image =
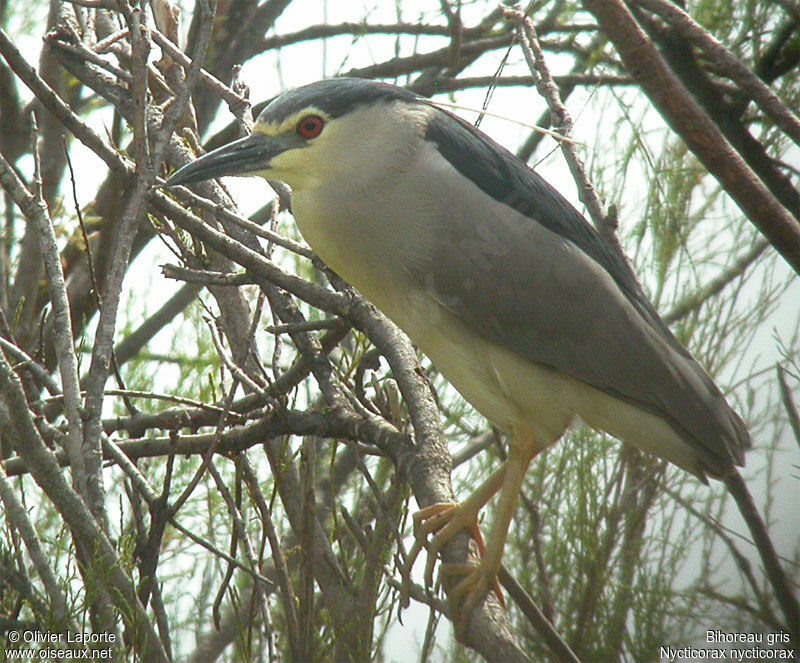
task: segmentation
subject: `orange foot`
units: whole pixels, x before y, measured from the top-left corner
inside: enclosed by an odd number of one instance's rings
[[[422,509],[413,516],[415,541],[402,570],[401,605],[404,609],[409,603],[411,569],[423,546],[428,549],[424,580],[426,589],[433,585],[433,572],[436,558],[445,544],[461,529],[467,529],[475,540],[482,558],[486,549],[485,543],[479,527],[477,517],[482,504],[476,509],[469,501],[460,504],[452,503],[437,503]],[[467,593],[466,599],[470,605],[465,602],[457,612],[465,626],[471,612],[489,588],[493,587],[501,604],[505,607],[505,602],[495,572],[491,574],[484,572],[478,573],[484,564],[477,567],[467,564],[443,564],[440,568],[440,574],[447,576],[462,574],[467,576],[450,591],[450,601],[453,606],[458,605],[458,598]],[[427,538],[429,534],[435,534],[429,544]],[[456,623],[457,632],[460,626]]]
[[[482,558],[478,566],[466,564],[440,564],[440,577],[447,577],[455,575],[465,575],[463,579],[451,589],[448,595],[448,599],[452,612],[452,619],[458,640],[463,641],[464,635],[468,629],[472,612],[483,600],[487,592],[492,588],[505,609],[505,602],[502,595],[497,577],[497,569],[488,564],[486,559]]]

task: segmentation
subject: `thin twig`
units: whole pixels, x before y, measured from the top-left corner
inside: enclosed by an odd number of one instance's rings
[[[232,273],[224,273],[215,271],[191,269],[171,264],[164,264],[161,268],[165,278],[179,280],[187,283],[198,284],[206,286],[223,286],[236,287],[251,284],[255,282],[253,277],[246,272]]]
[[[239,465],[261,517],[260,521],[268,540],[284,607],[290,649],[295,655],[295,660],[303,660],[299,657],[300,649],[300,637],[295,602],[296,598],[293,590],[286,563],[275,528],[272,521],[272,515],[260,487],[260,483],[246,453],[235,456],[235,462]]]
[[[442,77],[432,80],[437,92],[450,92],[476,88],[484,88],[488,86],[501,87],[530,87],[535,85],[535,77],[526,75],[509,76],[484,76],[449,78]],[[588,86],[630,86],[636,84],[630,76],[610,74],[599,74],[591,73],[575,74],[553,75],[553,81],[558,87],[583,85]]]
[[[540,44],[532,21],[523,13],[516,10],[503,8],[503,13],[507,18],[516,22],[526,61],[534,77],[538,91],[546,100],[554,119],[553,125],[557,128],[558,133],[569,138],[572,134],[573,122],[561,99],[559,91],[550,73],[544,58],[544,52]],[[615,233],[616,227],[609,225],[610,217],[606,214],[602,203],[587,175],[582,161],[574,145],[566,141],[558,141],[572,175],[578,186],[579,199],[583,202],[596,228],[622,253]]]
[[[79,629],[70,616],[67,597],[53,572],[48,561],[48,556],[43,548],[42,543],[24,505],[20,502],[13,487],[0,466],[0,499],[4,506],[4,516],[19,533],[24,543],[34,567],[50,600],[49,608],[52,612],[55,623],[59,625],[59,630],[64,633],[78,633]],[[67,642],[75,639],[67,637]]]
[[[335,328],[339,323],[339,319],[324,319],[322,320],[311,320],[300,323],[293,323],[277,325],[269,325],[264,328],[268,333],[275,334],[284,334],[302,331],[315,331]]]
[[[213,462],[208,464],[208,470],[214,481],[218,491],[226,505],[238,540],[243,543],[245,556],[251,569],[259,569],[259,564],[246,527],[243,517],[226,484]],[[274,583],[270,581],[265,583],[254,578],[253,588],[255,596],[258,600],[260,611],[264,620],[264,627],[268,635],[268,642],[270,661],[273,656],[272,646],[273,640],[269,635],[272,630],[272,626],[267,597],[267,590],[273,587]]]
[[[83,452],[84,432],[81,414],[80,387],[77,369],[78,363],[74,349],[70,309],[55,232],[45,203],[41,195],[41,182],[39,178],[38,153],[34,146],[36,172],[35,177],[35,194],[30,194],[4,157],[0,156],[0,182],[29,221],[35,225],[39,233],[40,249],[48,280],[50,298],[53,306],[53,342],[58,359],[68,431],[66,448],[73,468],[73,482],[79,493],[86,499],[90,499],[89,481]],[[102,507],[95,514],[100,516],[103,512]]]
[[[218,95],[231,107],[236,107],[246,103],[247,101],[218,79],[204,69],[199,68],[199,81],[210,90]],[[152,29],[150,34],[154,42],[170,57],[183,67],[187,69],[191,67],[193,61],[176,46],[171,40],[156,29]]]
[[[201,67],[211,42],[212,32],[216,16],[217,4],[216,0],[199,0],[196,6],[200,17],[199,28],[192,57],[192,61],[187,70],[186,79],[176,98],[171,103],[164,116],[161,128],[156,138],[152,153],[153,167],[157,172],[160,166],[162,158],[182,115],[185,111],[187,104],[200,77]]]
[[[37,483],[55,506],[69,527],[76,542],[92,551],[92,563],[96,571],[83,577],[94,579],[95,587],[88,587],[87,591],[107,591],[108,595],[122,613],[129,616],[130,634],[137,651],[142,657],[157,663],[168,663],[162,645],[137,597],[135,588],[114,548],[81,498],[65,481],[52,454],[47,448],[30,416],[22,386],[1,352],[0,354],[0,396],[7,407],[16,413],[12,422],[19,440],[17,450],[33,475]]]
[[[176,193],[179,198],[186,201],[191,207],[198,207],[213,213],[220,221],[228,221],[248,231],[296,254],[310,259],[314,259],[314,253],[308,246],[285,237],[250,220],[213,201],[196,194],[186,187],[179,187],[170,188],[171,192]]]
[[[87,261],[87,267],[92,287],[91,289],[97,310],[101,312],[103,307],[99,284],[96,277],[92,252],[77,194],[75,174],[65,139],[63,144],[66,162],[69,172],[75,211],[84,244]],[[111,364],[119,389],[124,390],[125,386],[113,347],[111,353]],[[135,409],[130,401],[123,397],[124,403],[129,413],[135,414]]]
[[[696,292],[678,302],[666,313],[662,317],[665,323],[671,324],[681,319],[690,313],[697,310],[706,302],[719,293],[729,284],[744,273],[764,252],[770,245],[768,240],[761,236],[748,251],[734,260],[731,265]]]
[[[800,412],[797,405],[794,401],[794,396],[790,388],[786,378],[787,371],[781,366],[777,364],[776,370],[779,383],[782,401],[788,417],[789,421],[796,443],[800,448]]]
[[[128,172],[128,164],[85,123],[67,105],[46,82],[37,74],[14,44],[10,37],[0,27],[0,51],[16,75],[27,85],[42,104],[48,110],[83,143],[106,163],[111,170],[118,174],[124,174]]]

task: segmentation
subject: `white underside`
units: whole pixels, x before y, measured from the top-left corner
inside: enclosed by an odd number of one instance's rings
[[[420,347],[442,373],[475,408],[507,434],[527,437],[535,454],[557,441],[578,418],[593,428],[602,431],[693,472],[697,472],[696,455],[663,419],[555,370],[523,360],[511,352],[468,332],[461,322],[422,292],[413,290],[406,296],[406,306],[391,312],[394,320]]]

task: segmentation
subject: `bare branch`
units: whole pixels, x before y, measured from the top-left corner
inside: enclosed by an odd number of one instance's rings
[[[677,5],[663,0],[635,0],[636,3],[656,13],[678,29],[685,36],[705,53],[717,66],[719,72],[737,82],[745,93],[800,146],[800,118],[770,90],[768,86],[712,35],[695,22],[686,12]]]
[[[91,491],[84,456],[84,434],[81,416],[80,388],[77,370],[77,361],[73,346],[73,339],[68,299],[55,235],[46,205],[41,197],[41,186],[37,186],[35,195],[28,192],[4,158],[0,154],[0,182],[39,233],[41,252],[45,265],[54,313],[54,339],[61,379],[65,409],[69,428],[66,447],[73,470],[73,481],[77,491],[86,499],[90,500]]]
[[[67,603],[67,598],[51,568],[41,542],[23,504],[17,498],[16,492],[6,477],[4,472],[0,471],[0,496],[5,508],[5,515],[20,534],[50,600],[50,605],[55,621],[59,626],[61,633],[76,633],[78,630],[70,615]],[[69,636],[66,640],[76,640]]]
[[[128,625],[135,643],[145,657],[159,663],[168,663],[161,643],[137,598],[133,584],[126,574],[112,545],[78,495],[65,482],[52,455],[46,447],[29,414],[22,387],[4,357],[0,353],[0,397],[5,404],[16,413],[13,423],[20,440],[17,451],[28,467],[38,483],[59,511],[70,528],[76,542],[95,552],[91,561],[98,566],[96,574],[89,574],[85,577],[95,578],[95,582],[108,583],[109,595],[123,614],[129,616],[131,620]]]
[[[26,61],[9,36],[0,27],[0,52],[6,60],[11,68],[30,89],[50,112],[85,145],[106,162],[109,168],[115,172],[122,173],[126,172],[127,168],[123,159],[97,135],[77,116],[36,72]]]
[[[584,5],[597,19],[599,24],[613,42],[626,66],[664,118],[721,184],[748,217],[770,241],[796,272],[800,273],[800,222],[783,206],[774,197],[742,159],[720,131],[676,78],[621,0],[584,0]]]

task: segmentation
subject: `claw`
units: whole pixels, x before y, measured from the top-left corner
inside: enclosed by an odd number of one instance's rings
[[[466,508],[464,504],[451,504],[447,510],[442,510],[428,521],[429,529],[436,532],[429,544],[425,575],[426,586],[431,586],[433,582],[433,572],[436,559],[444,546],[460,529],[467,529],[475,540],[482,556],[485,551],[485,543],[478,524],[477,514]]]
[[[451,589],[448,596],[453,616],[452,622],[456,631],[457,638],[461,640],[468,627],[472,610],[482,601],[488,590],[489,582],[480,565],[476,567],[470,567],[469,571],[465,577]],[[439,573],[443,571],[447,574],[461,572],[465,569],[460,568],[446,569],[442,568]],[[455,565],[459,567],[463,565]]]
[[[455,575],[464,575],[465,577],[448,592],[448,600],[451,607],[456,634],[460,639],[467,630],[472,612],[483,600],[490,588],[494,591],[502,607],[506,608],[506,603],[500,588],[496,570],[490,569],[488,564],[482,562],[477,566],[466,564],[441,564],[439,572],[441,577],[449,577]]]
[[[477,513],[471,505],[450,503],[437,503],[423,509],[413,515],[413,527],[415,540],[401,572],[402,579],[400,597],[401,608],[408,607],[410,600],[411,569],[423,547],[428,548],[424,577],[425,588],[433,587],[433,574],[437,557],[446,543],[461,529],[468,529],[478,547],[481,557],[485,553],[486,545],[477,520]],[[451,575],[444,569],[457,569],[464,575],[471,576],[476,567],[472,565],[441,564],[440,574]],[[492,587],[501,604],[505,607],[505,601],[495,574]],[[434,534],[430,542],[426,541],[429,534]]]
[[[422,510],[414,516],[415,542],[402,568],[401,604],[404,608],[408,605],[411,569],[423,546],[429,548],[425,571],[425,588],[432,586],[435,559],[444,546],[461,528],[470,531],[481,553],[479,566],[456,564],[443,564],[440,568],[440,576],[459,574],[466,576],[448,591],[448,595],[455,617],[453,621],[458,639],[463,640],[473,609],[481,603],[489,589],[493,588],[504,608],[505,602],[499,587],[497,574],[502,564],[503,550],[516,503],[529,463],[540,447],[531,431],[523,428],[514,432],[509,448],[509,457],[499,469],[487,479],[461,504],[443,503],[435,504]],[[500,490],[500,496],[488,542],[484,542],[478,526],[477,517],[481,509]],[[429,544],[426,536],[435,532]]]
[[[411,569],[423,547],[428,547],[427,536],[441,528],[448,518],[447,515],[458,505],[451,503],[437,503],[422,509],[413,515],[413,528],[415,540],[401,571],[401,580],[400,603],[402,608],[408,607],[410,599]],[[432,586],[432,581],[428,581],[427,563],[426,565],[426,587]],[[429,552],[428,563],[432,560]],[[443,514],[444,518],[437,518]]]
[[[507,522],[500,541],[488,547],[478,527],[478,514],[495,493],[504,485],[508,463],[504,464],[486,480],[463,503],[437,503],[422,509],[413,516],[415,541],[401,570],[401,582],[400,603],[403,609],[409,604],[411,568],[423,547],[428,547],[428,553],[424,577],[426,589],[433,585],[433,572],[437,555],[448,541],[461,529],[466,529],[470,532],[478,547],[482,559],[480,567],[485,569],[480,573],[486,576],[485,586],[478,597],[470,600],[470,604],[475,604],[492,585],[501,603],[506,606],[496,578],[496,572],[500,566]],[[469,565],[446,565],[450,568],[460,568],[462,573],[467,576],[459,585],[463,584],[474,575],[475,566]],[[429,544],[426,540],[429,534],[434,534]],[[488,563],[486,557],[491,557]]]

